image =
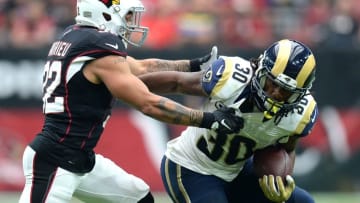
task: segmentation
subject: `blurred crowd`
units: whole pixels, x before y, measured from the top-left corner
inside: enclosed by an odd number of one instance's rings
[[[222,46],[237,47],[245,49],[262,48],[274,41],[286,37],[300,40],[313,47],[327,47],[339,49],[346,49],[360,46],[360,0],[355,0],[142,0],[147,10],[142,20],[144,25],[148,26],[150,30],[145,46],[152,49],[168,49],[191,45],[199,46],[213,44],[221,44]],[[67,26],[74,23],[76,0],[0,0],[0,48],[40,48],[46,46]]]

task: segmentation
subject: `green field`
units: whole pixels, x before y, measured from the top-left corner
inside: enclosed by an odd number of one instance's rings
[[[360,203],[360,191],[357,193],[313,193],[314,198],[316,203]]]
[[[316,203],[360,203],[360,192],[358,193],[313,193]],[[0,202],[3,203],[17,203],[17,201],[19,197],[19,193],[0,193]],[[170,203],[169,199],[166,195],[161,193],[156,193],[155,196],[156,203]],[[74,200],[73,199],[72,203],[80,203],[80,201]]]

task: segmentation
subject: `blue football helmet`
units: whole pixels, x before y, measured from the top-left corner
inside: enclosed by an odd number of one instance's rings
[[[264,52],[258,59],[258,67],[252,80],[252,84],[251,85],[257,107],[262,111],[264,111],[265,118],[270,118],[275,115],[283,114],[293,110],[303,97],[308,94],[313,82],[315,79],[315,69],[316,63],[315,58],[311,50],[306,45],[294,40],[285,39],[274,43],[268,48]],[[266,80],[268,79],[287,91],[291,93],[287,101],[277,101],[269,96],[264,89]]]

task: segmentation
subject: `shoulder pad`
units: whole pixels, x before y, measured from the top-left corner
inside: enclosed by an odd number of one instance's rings
[[[104,32],[99,32],[100,38],[96,43],[96,45],[100,48],[113,52],[126,52],[126,49],[122,40],[117,36],[110,33]]]
[[[241,93],[250,82],[253,75],[253,71],[250,65],[249,61],[243,59],[239,57],[228,57],[222,56],[214,62],[206,71],[201,81],[203,90],[211,97],[213,98],[226,100],[231,98],[232,96],[241,94]]]
[[[312,95],[307,95],[307,96],[303,98],[307,100],[307,101],[298,105],[303,105],[303,118],[300,123],[296,130],[298,135],[302,136],[305,136],[309,134],[313,128],[316,121],[319,115],[319,112],[317,104],[315,100]]]
[[[290,131],[294,132],[294,134],[300,136],[304,136],[308,135],[311,131],[317,119],[318,115],[318,109],[317,104],[315,100],[312,95],[308,94],[310,95],[305,96],[301,101],[295,108],[295,109],[282,119],[278,126],[282,128],[287,129]]]
[[[78,29],[74,29],[74,31],[64,36],[65,40],[73,43],[75,48],[71,50],[73,51],[71,55],[76,57],[81,56],[86,56],[94,58],[98,58],[109,55],[116,55],[125,56],[127,55],[126,50],[122,41],[119,37],[110,33],[106,32],[101,32],[95,29],[82,28]]]

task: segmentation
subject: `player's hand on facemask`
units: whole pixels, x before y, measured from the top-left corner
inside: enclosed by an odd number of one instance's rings
[[[217,46],[213,46],[211,52],[208,54],[202,57],[197,58],[190,60],[190,70],[191,72],[195,72],[206,69],[207,68],[216,60],[217,60],[218,56],[218,51]]]
[[[239,132],[243,127],[244,123],[244,119],[240,117],[235,114],[235,109],[233,108],[226,107],[224,106],[210,113],[209,112],[205,112],[203,121],[200,127],[202,127],[214,130],[218,133],[221,134],[230,134]]]
[[[281,177],[276,175],[276,179],[273,175],[266,176],[268,175],[265,175],[261,178],[259,178],[259,183],[262,190],[265,196],[270,200],[277,203],[282,203],[288,200],[290,197],[295,188],[295,182],[293,178],[289,175],[286,176],[286,180],[287,182],[288,183],[284,184]]]

